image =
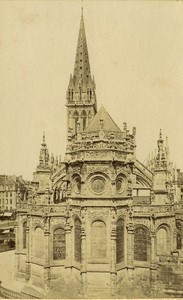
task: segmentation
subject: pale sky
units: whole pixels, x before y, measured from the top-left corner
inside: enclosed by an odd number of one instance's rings
[[[160,127],[164,136],[169,138],[170,157],[178,168],[183,169],[183,24],[183,1],[84,1],[84,15],[91,70],[95,78],[98,109],[102,103],[119,127],[123,128],[123,122],[127,121],[130,131],[133,125],[137,127],[137,158],[143,162],[146,158],[156,147]],[[22,174],[25,179],[32,179],[32,175],[38,163],[40,147],[43,131],[45,131],[49,153],[60,154],[64,157],[66,143],[66,91],[70,75],[73,71],[79,27],[81,10],[81,2],[77,0],[73,1],[41,1],[33,0],[31,1],[0,1],[0,139],[0,174]]]

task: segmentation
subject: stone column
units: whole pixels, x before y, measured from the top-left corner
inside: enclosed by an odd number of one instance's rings
[[[150,259],[151,265],[157,264],[156,263],[156,235],[154,231],[152,231],[150,235],[150,248],[151,246],[150,253]]]
[[[83,296],[85,296],[87,292],[87,285],[86,268],[86,235],[85,230],[86,229],[82,228],[81,233],[81,276],[82,290]]]
[[[129,277],[133,277],[134,263],[134,227],[132,223],[130,223],[127,227],[127,266]]]
[[[66,231],[66,237],[65,235],[66,241],[66,262],[65,267],[67,268],[71,268],[72,266],[72,248],[73,246],[71,242],[71,227],[69,223],[70,222],[68,222],[65,229]]]
[[[50,244],[49,242],[50,238],[50,229],[49,218],[51,217],[46,216],[45,218],[44,235],[44,268],[44,285],[45,289],[49,289],[50,283],[50,248],[49,250]]]
[[[150,261],[152,268],[154,268],[153,266],[157,263],[156,258],[156,242],[155,225],[155,219],[153,214],[150,221],[150,230],[151,228],[150,235]]]
[[[116,278],[117,274],[116,267],[116,229],[112,229],[111,234],[111,267],[110,271],[111,277],[111,295],[113,298],[116,294]]]
[[[151,291],[151,295],[155,297],[157,292],[156,290],[157,286],[156,283],[157,267],[156,250],[156,241],[155,224],[155,219],[153,214],[150,221],[151,226],[150,237],[150,281]]]

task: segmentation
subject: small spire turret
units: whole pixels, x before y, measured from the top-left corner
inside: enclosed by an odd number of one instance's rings
[[[44,168],[48,167],[49,163],[49,154],[46,143],[45,138],[45,132],[43,132],[43,140],[41,144],[42,148],[41,146],[39,158],[39,163],[38,168]]]

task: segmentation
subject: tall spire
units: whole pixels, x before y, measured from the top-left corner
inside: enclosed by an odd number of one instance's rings
[[[97,107],[95,89],[95,84],[94,80],[91,75],[89,59],[86,37],[83,13],[83,8],[81,8],[81,16],[79,32],[75,61],[73,76],[71,74],[67,91],[67,108],[68,116],[67,114],[68,122],[68,126],[67,131],[68,141],[71,141],[73,137],[77,134],[79,128],[80,133],[84,132],[86,128],[96,113],[97,111]]]
[[[81,17],[79,34],[77,46],[76,56],[75,61],[74,72],[73,77],[75,85],[76,84],[82,85],[82,83],[87,84],[88,80],[90,77],[91,76],[90,71],[90,67],[88,51],[86,38],[84,20],[83,12],[83,8],[82,6],[81,13]]]

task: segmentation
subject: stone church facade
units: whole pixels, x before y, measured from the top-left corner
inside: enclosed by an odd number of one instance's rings
[[[54,289],[58,289],[59,297],[71,297],[73,291],[75,298],[100,297],[127,297],[158,296],[160,290],[165,290],[166,295],[177,295],[174,291],[181,290],[182,281],[183,247],[183,205],[177,171],[169,160],[169,152],[168,143],[164,141],[161,132],[157,144],[157,154],[149,160],[146,166],[136,159],[136,127],[130,131],[124,122],[122,131],[115,123],[103,106],[98,111],[95,89],[95,82],[91,74],[85,31],[83,15],[81,19],[74,71],[70,78],[66,96],[68,133],[66,154],[64,160],[59,159],[49,155],[44,135],[40,153],[39,162],[31,185],[29,189],[27,202],[18,201],[16,231],[16,248],[15,255],[16,259],[15,274],[17,279],[25,281],[25,291],[30,292],[30,287],[45,290],[44,296]]]

